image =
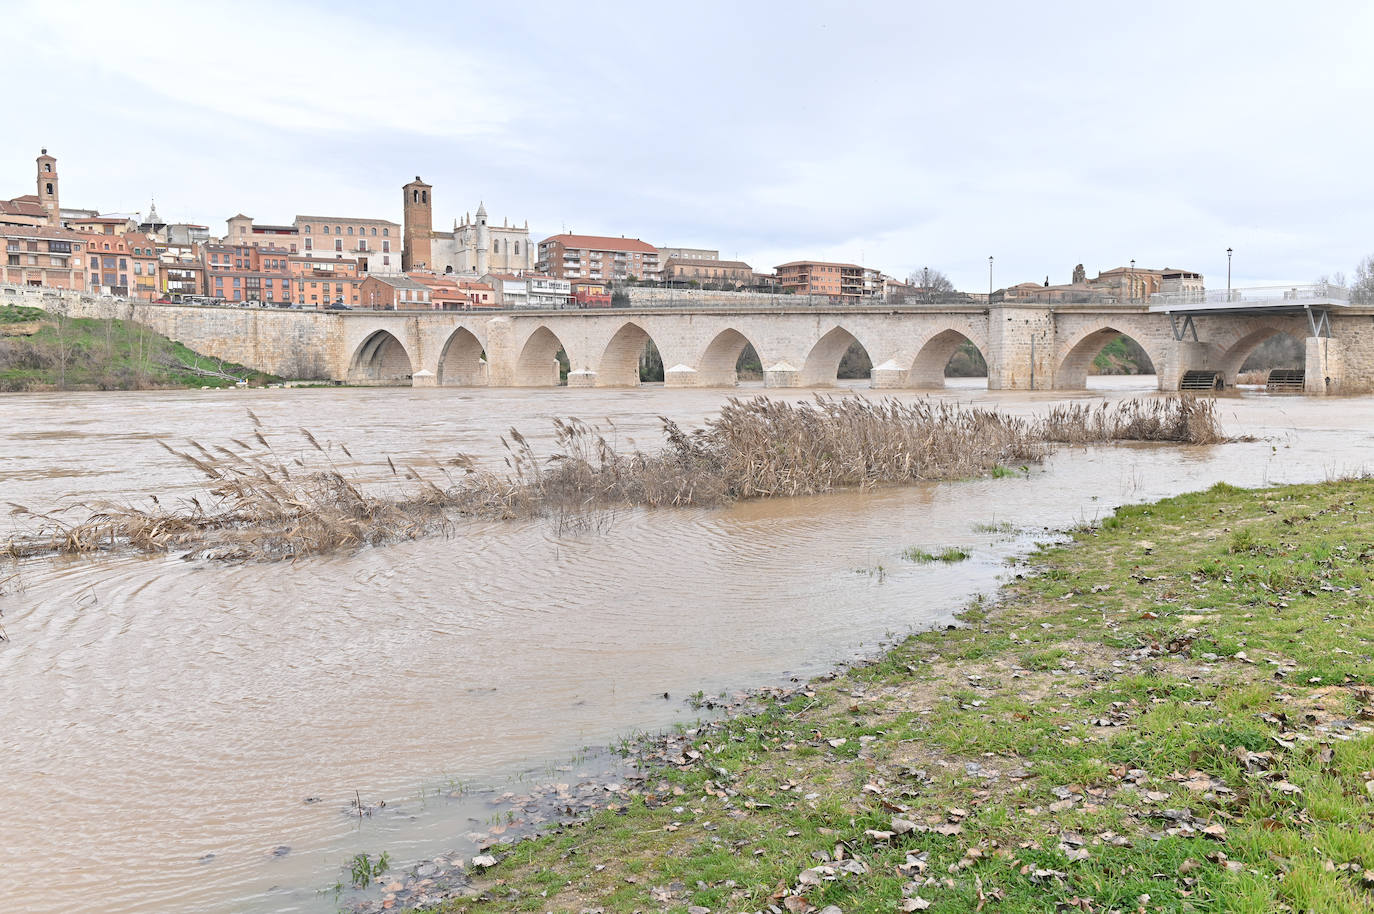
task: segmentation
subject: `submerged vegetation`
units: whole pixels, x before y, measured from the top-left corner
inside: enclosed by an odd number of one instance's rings
[[[1224,485],[1154,504],[1123,508],[1099,527],[1077,530],[1074,544],[1044,549],[995,604],[974,603],[958,626],[915,635],[880,657],[835,675],[754,696],[755,711],[642,744],[640,776],[604,811],[533,841],[482,848],[495,863],[439,909],[447,914],[528,911],[899,912],[1117,912],[1306,912],[1336,914],[1374,910],[1374,536],[1374,479],[1250,491]]]
[[[947,547],[937,552],[932,552],[916,547],[910,547],[903,552],[903,558],[911,562],[919,564],[928,564],[938,562],[949,564],[961,562],[970,558],[970,554],[967,550],[957,547]]]
[[[180,505],[87,505],[85,516],[72,523],[57,513],[28,513],[37,529],[3,549],[12,554],[95,552],[127,547],[153,552],[181,549],[214,558],[284,558],[407,539],[448,528],[455,518],[575,517],[624,506],[712,506],[740,499],[812,495],[844,489],[985,476],[1008,464],[1024,465],[1041,459],[1054,443],[1089,444],[1131,440],[1210,443],[1222,440],[1212,402],[1187,398],[1151,399],[1091,407],[1059,406],[1040,419],[1026,419],[941,402],[818,398],[811,402],[788,403],[759,398],[731,401],[701,429],[690,432],[663,418],[667,446],[657,453],[620,452],[599,429],[577,420],[556,420],[555,452],[543,459],[517,430],[509,433],[505,471],[479,468],[465,455],[425,471],[389,463],[400,489],[372,494],[333,463],[332,450],[301,429],[315,458],[285,457],[267,440],[255,415],[254,443],[233,440],[234,448],[193,443],[185,450],[166,449],[206,477],[209,493]]]

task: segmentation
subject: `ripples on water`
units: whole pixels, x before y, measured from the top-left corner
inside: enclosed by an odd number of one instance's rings
[[[1245,485],[1316,479],[1358,469],[1374,438],[1368,401],[1223,400],[1229,427],[1277,438],[1205,449],[1140,447],[1062,451],[1026,479],[983,480],[815,498],[753,502],[719,510],[625,511],[582,533],[530,522],[464,524],[451,536],[282,564],[231,565],[129,556],[30,562],[20,568],[24,591],[0,601],[11,643],[0,647],[0,680],[7,689],[0,735],[10,812],[0,826],[0,869],[35,873],[0,885],[0,906],[42,914],[91,906],[114,912],[331,910],[315,890],[335,882],[348,855],[387,849],[398,862],[452,849],[486,812],[479,800],[417,800],[448,778],[489,782],[638,728],[656,729],[690,717],[680,698],[811,674],[893,635],[945,621],[976,591],[991,591],[1006,559],[1025,550],[1038,531],[1099,517],[1115,506],[1226,481]],[[287,457],[306,447],[296,427],[348,444],[365,476],[386,479],[385,458],[445,459],[460,451],[498,460],[498,436],[512,423],[543,443],[553,415],[613,419],[621,439],[656,448],[660,413],[693,425],[719,406],[719,391],[629,391],[296,391],[5,396],[0,471],[3,498],[36,509],[102,497],[192,494],[198,483],[156,441],[219,443],[251,435],[250,406]],[[947,395],[1020,412],[1043,407],[1053,396],[957,391]],[[911,565],[900,558],[904,548],[972,547],[974,560],[957,565]],[[344,812],[355,791],[400,809],[360,823]],[[1007,522],[1033,531],[1016,539],[973,531],[974,523]]]

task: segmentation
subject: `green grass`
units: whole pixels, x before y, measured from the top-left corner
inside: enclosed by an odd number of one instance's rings
[[[970,556],[970,552],[958,547],[947,547],[938,552],[933,553],[916,547],[910,547],[903,552],[903,558],[913,563],[926,564],[937,562],[948,563],[955,563],[967,560]]]
[[[48,315],[41,309],[23,306],[4,305],[0,307],[0,325],[26,323],[44,319]]]
[[[1008,588],[997,603],[971,606],[961,627],[912,636],[878,659],[761,701],[756,713],[704,725],[668,755],[691,747],[701,758],[670,765],[646,761],[643,788],[586,821],[507,850],[500,865],[478,878],[479,896],[447,902],[443,911],[683,911],[696,904],[718,911],[762,911],[797,893],[818,909],[832,903],[848,914],[898,911],[904,897],[919,894],[937,912],[1237,912],[1356,912],[1374,910],[1374,800],[1374,480],[1252,491],[1226,486],[1120,511],[1107,521],[1035,556],[1035,572]],[[839,847],[867,870],[806,886],[797,877]],[[894,816],[919,826],[891,836]]]
[[[137,323],[119,320],[61,318],[35,308],[0,306],[0,325],[43,322],[35,334],[0,337],[0,390],[71,389],[128,389],[182,387],[232,387],[234,380],[198,375],[179,366],[178,362],[243,378],[259,384],[277,379],[238,365],[203,356]]]

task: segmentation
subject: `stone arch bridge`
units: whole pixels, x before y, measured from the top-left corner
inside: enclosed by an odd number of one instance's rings
[[[1127,304],[1007,305],[755,309],[688,307],[562,311],[377,311],[309,312],[270,309],[134,305],[131,316],[200,351],[286,377],[329,379],[364,385],[551,387],[561,383],[556,353],[563,350],[569,362],[568,386],[605,387],[637,386],[639,356],[651,339],[663,359],[666,387],[733,386],[739,354],[751,343],[763,364],[766,387],[826,387],[834,384],[843,354],[857,341],[873,361],[872,387],[889,389],[943,387],[946,362],[965,341],[977,346],[987,362],[989,389],[1082,389],[1094,358],[1108,342],[1124,334],[1137,342],[1152,360],[1161,390],[1176,390],[1187,371],[1212,371],[1232,385],[1244,360],[1261,342],[1280,332],[1306,342],[1308,392],[1374,387],[1374,309],[1298,307],[1218,312],[1201,309],[1184,314]]]

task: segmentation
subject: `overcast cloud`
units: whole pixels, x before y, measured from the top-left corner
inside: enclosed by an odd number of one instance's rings
[[[205,223],[216,233],[239,210],[265,222],[289,221],[297,213],[400,218],[400,186],[418,174],[433,185],[438,227],[485,203],[494,219],[527,220],[536,239],[561,231],[636,236],[659,245],[713,247],[762,269],[799,257],[856,261],[902,277],[924,265],[942,269],[963,289],[985,290],[990,254],[997,287],[1028,280],[1066,282],[1075,262],[1094,272],[1120,265],[1191,267],[1223,286],[1227,247],[1235,248],[1235,283],[1300,282],[1352,267],[1374,248],[1370,229],[1374,5],[1367,2],[1105,3],[435,3],[97,3],[0,0],[9,91],[0,142],[0,197],[32,193],[33,160],[43,146],[59,157],[64,205],[141,212],[153,196],[164,219]]]

